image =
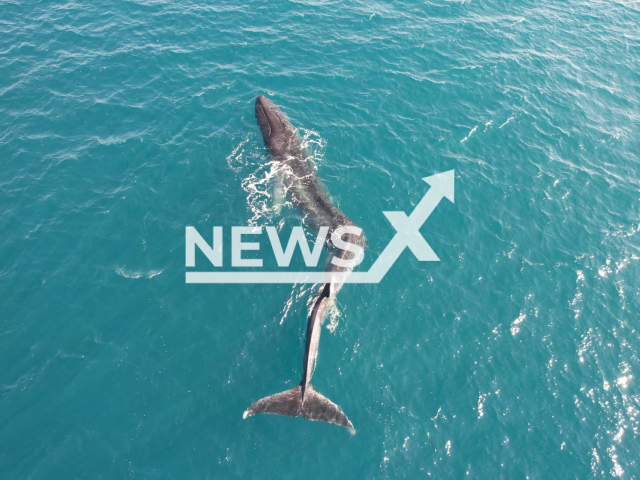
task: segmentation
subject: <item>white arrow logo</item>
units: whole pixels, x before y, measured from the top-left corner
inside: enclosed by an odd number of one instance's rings
[[[186,283],[328,283],[332,281],[337,281],[343,283],[379,283],[407,246],[419,261],[439,261],[438,257],[419,231],[422,226],[444,197],[454,203],[454,169],[428,177],[422,179],[432,186],[409,216],[399,211],[383,212],[397,232],[393,238],[368,272],[339,273],[323,272],[186,272]]]
[[[374,275],[372,283],[377,283],[382,279],[406,247],[410,249],[419,261],[439,261],[438,257],[419,231],[444,196],[454,203],[454,169],[422,179],[432,186],[409,216],[402,212],[383,212],[394,227],[397,233],[368,272],[367,275]]]

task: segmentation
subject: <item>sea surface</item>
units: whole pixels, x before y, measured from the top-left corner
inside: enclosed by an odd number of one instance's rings
[[[7,479],[375,479],[418,478],[535,479],[640,478],[640,3],[632,1],[391,1],[62,1],[10,0],[0,2],[0,478]],[[430,188],[421,178],[455,168],[455,204],[443,199],[420,231],[442,261],[420,262],[406,250],[380,284],[345,285],[323,330],[314,387],[344,409],[358,431],[355,437],[336,425],[265,415],[242,420],[243,410],[258,398],[295,386],[300,379],[308,305],[317,288],[310,285],[195,285],[186,283],[185,226],[194,226],[210,242],[213,226],[278,225],[285,230],[301,220],[293,208],[274,202],[271,171],[252,108],[258,93],[272,97],[299,130],[320,177],[340,209],[365,231],[369,243],[361,270],[367,270],[395,234],[382,211],[411,211]],[[200,252],[195,270],[214,270]],[[268,258],[268,242],[259,253]]]

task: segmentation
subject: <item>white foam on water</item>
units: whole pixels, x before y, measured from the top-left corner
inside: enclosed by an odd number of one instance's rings
[[[117,268],[115,271],[116,274],[125,278],[134,279],[146,278],[149,279],[153,278],[163,273],[163,270],[144,272],[136,271],[138,272],[128,272],[121,268]]]
[[[477,124],[469,133],[466,137],[461,140],[460,143],[464,143],[465,142],[475,133],[478,128]]]

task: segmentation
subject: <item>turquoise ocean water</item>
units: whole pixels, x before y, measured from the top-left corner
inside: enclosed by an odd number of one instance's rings
[[[155,479],[441,478],[512,479],[640,477],[640,202],[640,5],[631,1],[524,2],[452,1],[300,1],[284,2],[54,1],[8,0],[0,8],[0,479],[124,478]],[[323,333],[314,386],[344,409],[358,431],[354,438],[337,426],[271,416],[242,419],[244,409],[258,398],[294,386],[300,378],[308,302],[315,289],[301,285],[186,285],[185,226],[192,225],[205,235],[214,226],[296,224],[295,212],[272,206],[268,164],[252,108],[257,94],[268,94],[291,117],[312,153],[318,172],[340,208],[366,231],[369,243],[363,269],[369,267],[394,234],[382,210],[412,210],[429,188],[420,178],[455,168],[456,203],[441,203],[421,230],[442,261],[422,264],[406,251],[379,285],[345,285]]]

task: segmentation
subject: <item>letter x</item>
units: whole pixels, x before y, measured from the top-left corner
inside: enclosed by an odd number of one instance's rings
[[[419,213],[417,207],[409,217],[402,211],[383,212],[397,232],[392,241],[397,247],[401,251],[408,247],[419,261],[439,261],[439,259],[433,250],[421,234],[419,230],[424,222],[420,222],[416,213]]]

